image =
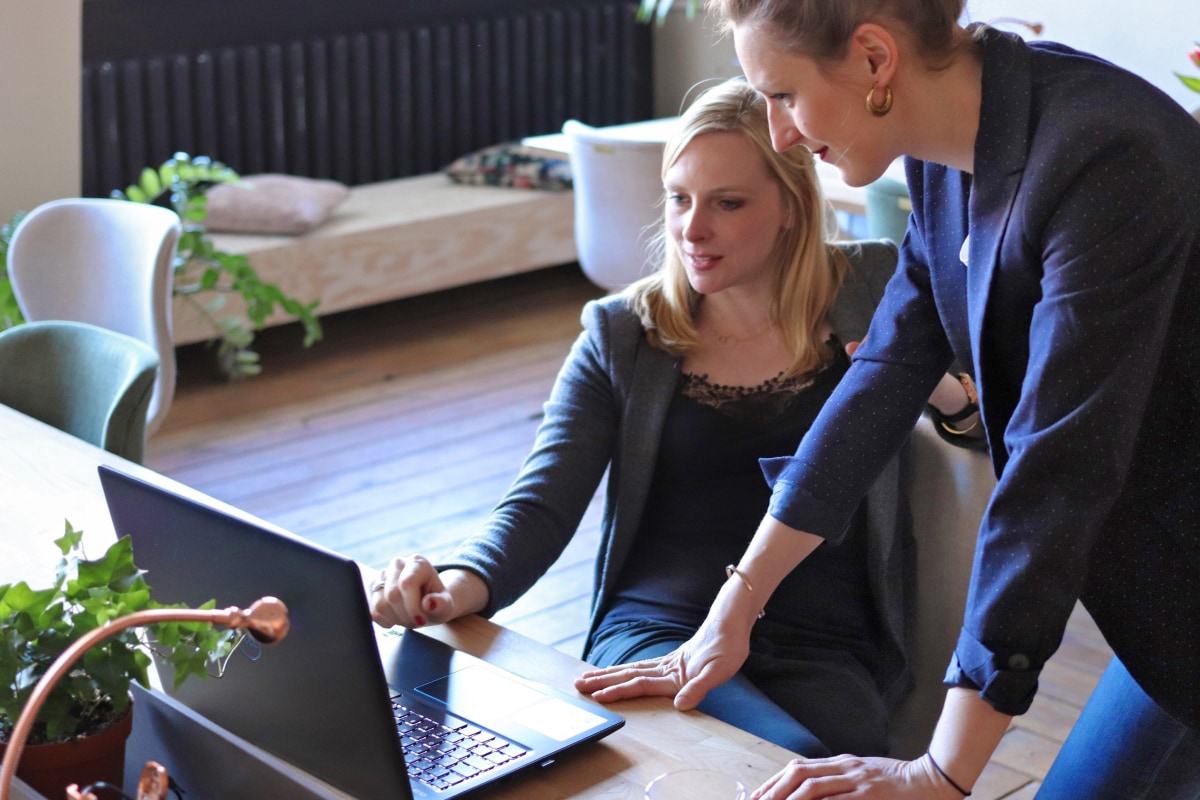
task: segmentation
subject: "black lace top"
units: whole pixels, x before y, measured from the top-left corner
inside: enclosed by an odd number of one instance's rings
[[[758,458],[792,454],[850,363],[840,344],[831,341],[834,363],[814,376],[791,379],[777,378],[751,388],[711,384],[705,376],[684,374],[665,422],[654,478],[638,536],[624,566],[612,602],[599,627],[637,619],[655,619],[698,627],[725,578],[724,565],[738,562],[767,508],[770,490],[760,470]],[[774,629],[780,624],[804,641],[846,648],[873,661],[873,613],[868,588],[866,564],[866,533],[860,512],[840,546],[823,544],[782,583],[765,609]]]

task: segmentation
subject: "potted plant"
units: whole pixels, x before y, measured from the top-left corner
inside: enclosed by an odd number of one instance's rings
[[[239,633],[198,622],[164,622],[147,629],[125,629],[91,648],[49,695],[31,731],[16,774],[49,798],[59,796],[69,783],[89,784],[98,780],[121,785],[125,742],[131,726],[130,684],[134,681],[149,687],[150,652],[158,653],[172,664],[176,686],[192,676],[207,677],[210,666],[222,664],[240,641]],[[6,742],[37,683],[55,661],[73,643],[92,630],[138,610],[172,608],[152,601],[150,589],[134,562],[129,538],[118,540],[99,559],[87,560],[81,544],[82,533],[66,523],[64,535],[56,541],[62,555],[50,587],[36,590],[24,582],[0,586],[0,742]],[[114,739],[112,752],[96,754],[96,740]]]
[[[111,193],[114,198],[162,205],[175,211],[181,219],[183,231],[177,247],[174,272],[174,295],[195,306],[212,324],[217,345],[218,366],[232,380],[259,373],[258,355],[251,348],[255,329],[261,328],[277,307],[296,318],[303,326],[305,348],[322,338],[322,330],[315,313],[317,301],[306,303],[287,296],[276,286],[261,280],[245,255],[227,253],[216,248],[206,230],[207,190],[218,183],[236,182],[240,178],[236,172],[222,163],[203,156],[193,158],[181,151],[156,168],[144,168],[137,183]],[[245,317],[220,315],[227,293],[240,293],[245,305]]]

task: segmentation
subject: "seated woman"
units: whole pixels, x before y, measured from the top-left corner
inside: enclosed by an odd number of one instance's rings
[[[487,616],[514,601],[546,571],[568,545],[607,468],[609,476],[585,660],[602,667],[667,653],[694,634],[724,581],[740,577],[726,571],[748,544],[770,498],[758,458],[791,454],[850,364],[845,346],[861,339],[896,259],[893,245],[833,246],[825,241],[825,207],[808,150],[772,151],[764,100],[744,82],[735,79],[706,91],[683,116],[664,153],[665,246],[660,270],[620,292],[585,306],[583,329],[558,377],[534,446],[512,488],[481,531],[435,567],[420,555],[393,560],[372,595],[373,616],[380,625],[422,626],[477,612]],[[754,632],[753,653],[737,678],[709,694],[701,710],[803,755],[885,753],[887,711],[909,686],[903,643],[904,567],[909,539],[895,461],[860,506],[844,543],[815,552],[775,592]],[[953,415],[968,404],[959,382],[950,377],[943,410]]]

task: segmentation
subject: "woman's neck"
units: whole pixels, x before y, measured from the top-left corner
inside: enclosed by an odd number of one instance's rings
[[[913,64],[905,73],[903,84],[896,87],[897,109],[901,113],[900,124],[902,153],[919,159],[939,163],[966,173],[974,172],[974,154],[979,125],[982,96],[982,50],[967,31],[961,31],[962,40],[952,63],[943,69],[931,69],[923,64]],[[907,101],[902,104],[898,101],[902,95]]]

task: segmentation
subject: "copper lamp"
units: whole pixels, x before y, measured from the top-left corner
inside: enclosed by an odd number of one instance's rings
[[[12,782],[27,738],[39,712],[53,687],[92,646],[127,628],[172,621],[206,622],[236,629],[245,629],[257,640],[267,645],[283,639],[289,628],[288,612],[283,602],[274,597],[264,597],[255,602],[247,610],[231,607],[221,610],[204,610],[181,608],[152,609],[135,612],[113,620],[87,633],[63,652],[53,663],[34,688],[12,731],[0,770],[0,800],[9,800]],[[65,791],[75,790],[73,797],[85,797],[73,785]]]

